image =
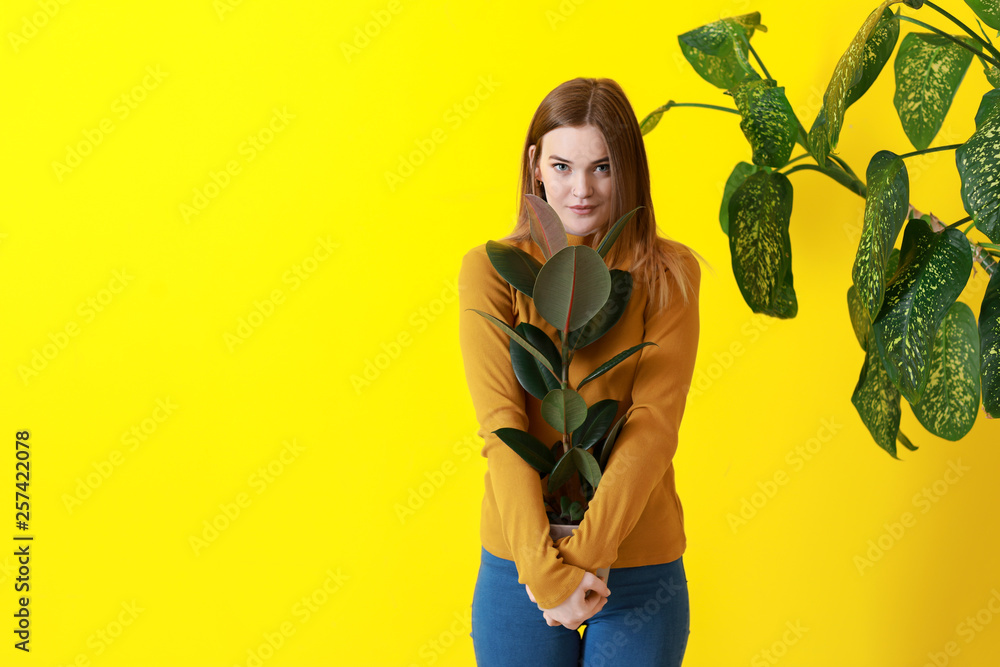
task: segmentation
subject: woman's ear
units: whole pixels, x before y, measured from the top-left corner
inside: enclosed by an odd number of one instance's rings
[[[528,154],[529,164],[534,164],[534,158],[536,149],[536,145],[530,145]],[[540,172],[537,164],[533,169],[532,178],[536,180],[540,180]]]

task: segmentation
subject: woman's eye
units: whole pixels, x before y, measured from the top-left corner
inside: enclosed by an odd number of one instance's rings
[[[554,168],[558,171],[563,171],[558,168],[560,167],[568,167],[569,166],[563,163],[556,163],[554,166]]]
[[[608,164],[598,165],[598,169],[604,169],[604,172],[601,173],[607,173],[610,169],[610,165]]]

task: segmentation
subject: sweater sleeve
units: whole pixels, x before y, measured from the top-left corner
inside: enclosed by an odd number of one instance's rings
[[[662,479],[677,449],[679,428],[694,370],[699,336],[699,297],[701,269],[693,254],[685,251],[684,260],[688,265],[690,280],[687,304],[679,293],[676,281],[668,272],[670,294],[668,308],[662,311],[647,303],[645,315],[644,340],[656,343],[640,350],[632,390],[632,404],[626,413],[626,420],[619,432],[606,468],[577,530],[570,536],[561,539],[555,543],[565,561],[591,570],[612,565],[617,559],[619,546],[634,528],[654,488]]]
[[[483,245],[472,249],[463,257],[458,282],[460,312],[459,337],[467,381],[479,425],[478,435],[484,439],[482,455],[486,457],[505,541],[514,559],[519,576],[518,581],[529,586],[539,606],[549,609],[559,605],[577,588],[585,573],[585,569],[564,563],[549,534],[549,523],[542,496],[540,475],[492,431],[507,426],[527,431],[529,423],[525,407],[525,392],[516,378],[509,354],[509,336],[495,324],[470,308],[487,312],[514,328],[512,287],[494,269]]]

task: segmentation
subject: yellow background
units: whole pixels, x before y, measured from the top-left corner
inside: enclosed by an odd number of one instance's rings
[[[484,467],[458,346],[455,282],[461,257],[471,247],[508,233],[513,221],[519,153],[531,114],[548,90],[577,75],[613,77],[623,86],[640,118],[668,100],[732,105],[683,61],[675,36],[717,18],[759,10],[767,29],[753,43],[809,128],[834,65],[875,2],[709,1],[696,3],[423,1],[294,2],[186,0],[172,3],[10,0],[0,10],[4,197],[0,198],[0,280],[3,318],[0,477],[12,498],[15,432],[31,432],[31,652],[14,650],[14,503],[5,503],[0,568],[1,665],[473,665],[468,619],[479,554],[478,525]],[[922,665],[952,641],[959,650],[946,664],[983,665],[1000,653],[1000,595],[997,425],[980,416],[971,434],[956,444],[929,435],[904,406],[902,428],[920,448],[894,461],[872,441],[849,400],[864,358],[848,323],[846,296],[864,201],[815,171],[796,173],[791,232],[799,317],[783,322],[753,315],[740,297],[717,216],[722,186],[735,162],[751,157],[735,116],[686,107],[670,111],[646,139],[660,229],[705,255],[700,353],[675,463],[686,520],[692,622],[686,666],[755,665],[769,649],[786,665]],[[894,110],[891,62],[870,92],[848,111],[839,151],[860,175],[876,150],[911,151]],[[913,204],[950,222],[964,217],[953,152],[908,161]],[[986,81],[975,61],[934,145],[967,139]],[[979,270],[962,297],[977,314],[987,278]],[[907,511],[916,521],[896,540],[885,531]],[[880,538],[889,548],[867,568],[856,564]],[[745,525],[730,527],[744,500],[760,505]],[[978,614],[991,619],[969,638],[960,625]],[[956,33],[938,14],[923,8],[918,17]],[[960,1],[946,6],[974,26],[973,13]],[[786,643],[788,623],[809,628],[794,644]],[[812,444],[816,452],[796,465],[796,448]],[[783,470],[787,483],[763,490]],[[962,477],[945,474],[960,460]]]

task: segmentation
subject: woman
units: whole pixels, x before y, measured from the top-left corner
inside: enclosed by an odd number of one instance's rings
[[[478,665],[587,665],[681,665],[689,632],[688,588],[681,556],[686,548],[682,506],[675,490],[673,458],[698,346],[700,267],[691,248],[657,235],[643,141],[634,111],[619,85],[611,79],[578,78],[561,84],[545,97],[532,119],[523,151],[518,220],[513,232],[500,241],[519,247],[544,263],[544,256],[531,238],[523,194],[539,195],[560,215],[570,244],[597,247],[611,225],[625,213],[641,205],[605,258],[610,268],[628,269],[634,279],[631,298],[619,321],[603,337],[576,352],[569,370],[570,387],[620,352],[645,341],[654,342],[579,390],[588,405],[609,397],[619,402],[618,417],[627,416],[598,487],[575,534],[552,543],[539,474],[493,432],[505,426],[528,431],[547,444],[561,437],[540,415],[540,401],[520,387],[511,365],[509,336],[473,309],[491,313],[513,327],[526,321],[545,331],[558,344],[558,331],[538,314],[531,299],[509,285],[491,265],[483,243],[464,255],[459,277],[461,350],[488,462],[481,520],[481,563],[472,603],[472,636]],[[594,569],[611,566],[607,586],[593,574]]]

